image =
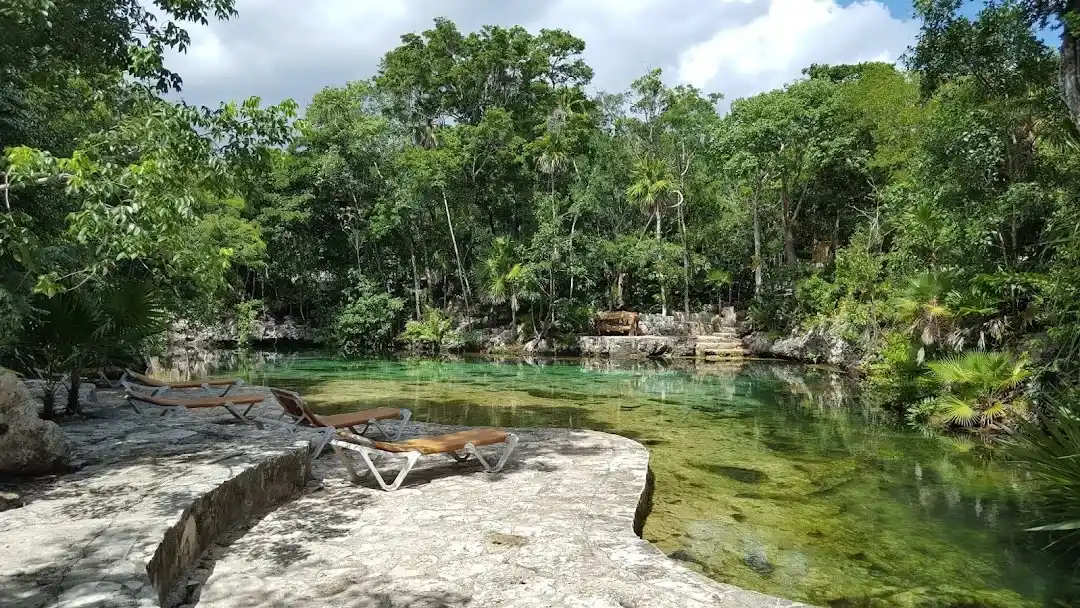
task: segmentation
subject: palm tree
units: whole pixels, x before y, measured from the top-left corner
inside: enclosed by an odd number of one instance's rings
[[[660,247],[662,236],[661,217],[666,198],[674,191],[675,185],[667,164],[658,159],[645,158],[635,164],[632,174],[632,183],[627,189],[626,194],[629,199],[635,202],[649,214],[649,223],[655,218],[655,236],[657,247],[658,257],[662,257],[662,251]],[[662,314],[667,315],[666,289],[661,275],[660,280]]]
[[[932,421],[951,426],[968,427],[993,425],[1011,413],[1019,414],[1027,410],[1026,402],[1015,390],[1031,376],[1027,358],[1014,358],[1009,353],[973,351],[962,355],[928,363],[929,375],[926,381],[940,394],[928,400],[919,408],[929,412]]]
[[[521,263],[515,261],[516,257],[515,247],[510,238],[504,236],[494,239],[488,254],[481,262],[479,279],[485,300],[491,304],[500,304],[509,302],[515,336],[517,331],[517,313],[519,309],[519,295],[523,271],[523,267]]]
[[[950,290],[951,284],[950,278],[941,273],[926,273],[910,281],[893,300],[893,306],[902,322],[908,324],[913,335],[917,336],[923,346],[919,351],[919,363],[925,356],[925,347],[937,344],[951,329],[956,315],[946,304],[945,299]]]

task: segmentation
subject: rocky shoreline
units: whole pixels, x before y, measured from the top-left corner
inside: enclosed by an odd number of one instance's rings
[[[640,314],[639,335],[631,336],[582,335],[561,344],[540,338],[519,342],[508,328],[475,328],[477,320],[463,320],[455,330],[472,335],[466,352],[501,356],[571,356],[638,359],[695,358],[710,360],[722,360],[741,357],[770,358],[817,364],[826,364],[849,370],[857,369],[865,357],[865,350],[826,327],[799,329],[783,335],[749,331],[740,313],[728,307],[719,313],[676,313],[672,315]],[[221,348],[237,344],[237,330],[234,322],[224,321],[211,327],[180,321],[169,331],[166,355],[170,360],[188,361],[183,372],[199,375],[208,368],[226,366],[239,358],[234,352]],[[287,316],[280,321],[265,316],[256,323],[252,345],[259,350],[283,347],[318,348],[317,333],[311,326]]]
[[[650,487],[648,450],[635,441],[607,433],[556,429],[517,429],[523,441],[502,474],[486,475],[475,462],[459,465],[449,459],[423,458],[403,489],[390,493],[346,481],[345,470],[331,454],[311,461],[305,442],[245,425],[221,423],[228,416],[210,409],[150,423],[123,407],[117,390],[102,390],[90,417],[63,425],[84,465],[76,474],[28,480],[18,486],[27,503],[0,513],[0,604],[14,608],[52,606],[92,608],[161,607],[247,608],[321,605],[438,607],[645,606],[660,608],[771,608],[803,605],[713,581],[670,558],[636,534],[647,509]],[[461,427],[410,424],[408,436],[448,432]],[[278,406],[269,396],[261,413],[272,416]]]

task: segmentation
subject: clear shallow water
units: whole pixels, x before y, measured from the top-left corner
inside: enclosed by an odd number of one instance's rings
[[[1036,551],[1042,540],[1022,531],[1024,482],[1014,470],[961,444],[923,437],[899,426],[884,412],[860,405],[841,378],[824,370],[773,363],[666,368],[653,365],[569,361],[538,365],[519,362],[351,361],[302,355],[236,366],[250,381],[298,390],[317,408],[329,413],[377,405],[409,407],[418,421],[452,424],[522,427],[536,426],[597,429],[631,437],[649,446],[656,485],[653,508],[643,535],[667,553],[719,581],[828,607],[997,607],[1080,606],[1080,591],[1068,565]]]

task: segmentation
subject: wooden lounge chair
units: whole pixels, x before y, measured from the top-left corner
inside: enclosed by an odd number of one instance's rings
[[[126,369],[118,384],[126,386],[126,380],[153,389],[150,394],[159,395],[173,389],[202,388],[208,390],[218,387],[226,387],[218,396],[224,397],[234,388],[243,385],[243,380],[238,378],[228,379],[209,379],[180,382],[166,382],[136,372],[130,369]]]
[[[254,406],[264,401],[266,396],[256,394],[242,395],[182,398],[143,393],[133,389],[129,383],[125,382],[125,401],[140,414],[146,413],[138,404],[149,404],[161,409],[161,415],[184,413],[191,409],[197,409],[217,407],[225,408],[230,414],[242,422],[247,423],[251,421],[247,416]],[[248,406],[241,413],[239,406]]]
[[[345,433],[337,432],[331,442],[331,446],[349,472],[352,481],[359,482],[361,478],[353,461],[344,450],[357,451],[382,489],[389,491],[397,490],[421,455],[448,454],[458,462],[464,462],[474,455],[488,473],[500,472],[518,442],[518,435],[494,428],[481,428],[442,435],[426,437],[397,442],[381,442]],[[388,485],[376,468],[374,460],[382,454],[398,454],[405,457],[406,461],[393,483]],[[500,444],[506,445],[498,462],[493,466],[478,452],[477,447]]]
[[[300,395],[294,392],[271,387],[271,392],[282,407],[282,414],[277,421],[261,417],[255,420],[256,424],[284,425],[289,430],[295,431],[304,426],[318,429],[321,438],[313,448],[312,457],[317,458],[322,452],[333,437],[337,429],[347,429],[358,435],[363,435],[372,425],[387,439],[393,441],[399,438],[411,417],[411,410],[402,408],[380,407],[359,411],[330,415],[320,415],[313,412]],[[379,421],[400,419],[396,428],[388,431]],[[360,424],[364,425],[363,430],[356,430]],[[287,423],[280,418],[289,418]]]

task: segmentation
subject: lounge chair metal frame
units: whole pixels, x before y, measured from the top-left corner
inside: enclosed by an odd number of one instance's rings
[[[320,423],[317,415],[307,410],[307,406],[301,396],[295,392],[272,387],[271,392],[278,400],[282,410],[276,419],[264,417],[256,417],[253,421],[260,429],[263,425],[276,426],[294,435],[301,431],[314,432],[318,438],[314,443],[311,458],[318,458],[335,435],[337,428]],[[345,427],[357,435],[364,435],[373,425],[388,441],[395,441],[399,439],[411,418],[412,412],[406,408],[393,408],[399,411],[400,421],[395,428],[386,429],[377,418],[370,418],[365,421],[363,430],[357,430],[356,425]],[[281,402],[278,392],[296,401],[301,410],[301,415],[291,414]]]
[[[166,417],[172,415],[189,415],[191,407],[183,405],[167,405],[157,404],[140,397],[159,397],[163,396],[156,393],[145,393],[135,389],[133,384],[125,379],[121,383],[125,390],[125,401],[140,415],[146,416],[149,410],[139,407],[138,402],[142,402],[146,406],[151,406],[160,411],[159,417]],[[228,401],[221,404],[207,407],[223,407],[234,417],[244,424],[252,424],[255,418],[248,416],[253,408],[263,402],[265,398],[260,401],[249,403],[243,411],[239,411],[240,406],[245,404],[238,404]],[[215,399],[223,397],[215,396]]]
[[[240,378],[224,380],[208,380],[201,383],[192,382],[184,383],[172,383],[156,380],[125,367],[124,373],[115,385],[108,379],[103,370],[99,370],[99,375],[113,387],[123,386],[127,387],[129,383],[137,384],[151,390],[150,395],[159,396],[169,392],[192,388],[197,388],[205,390],[210,393],[214,393],[216,388],[225,387],[221,394],[212,394],[216,397],[226,397],[233,389],[244,385],[244,380]]]
[[[381,488],[386,491],[397,490],[423,454],[419,451],[391,452],[378,449],[374,444],[366,446],[354,442],[367,439],[360,437],[352,437],[353,441],[347,441],[332,438],[330,445],[348,471],[351,479],[355,483],[362,481],[363,475],[358,471],[354,461],[344,450],[351,450],[358,453]],[[473,443],[466,443],[462,450],[447,452],[456,462],[463,463],[471,457],[475,457],[488,473],[496,473],[502,470],[519,440],[518,435],[509,433],[504,441],[505,447],[497,463],[493,467],[482,455]],[[405,462],[392,484],[387,484],[374,463],[382,454],[398,453],[405,458]]]

